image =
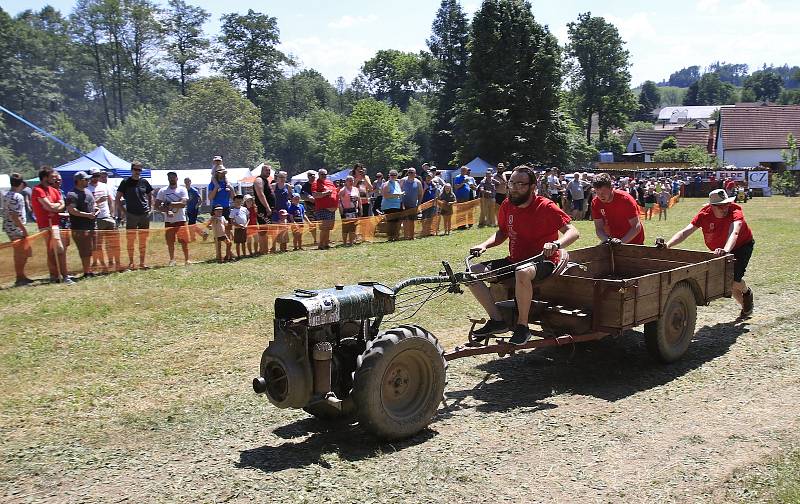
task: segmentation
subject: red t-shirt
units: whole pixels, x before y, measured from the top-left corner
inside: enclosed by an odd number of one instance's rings
[[[59,225],[60,221],[60,217],[57,213],[53,213],[44,208],[39,200],[42,198],[47,198],[53,203],[57,203],[61,201],[61,193],[56,188],[49,186],[45,188],[39,184],[32,189],[31,198],[31,202],[32,210],[36,220],[39,229],[43,229],[55,225]]]
[[[551,200],[537,195],[527,207],[521,208],[511,204],[507,198],[500,206],[498,216],[498,228],[507,235],[509,240],[509,254],[508,259],[512,262],[518,262],[541,253],[545,243],[558,240],[558,231],[565,225],[571,222],[570,217],[565,213]],[[560,257],[560,251],[549,258],[552,262],[557,263]]]
[[[253,226],[258,224],[257,217],[257,209],[254,204],[253,206],[249,207],[248,212],[248,225]]]
[[[620,239],[626,235],[631,228],[630,221],[633,217],[639,217],[639,207],[637,202],[628,192],[615,189],[613,191],[613,200],[609,203],[604,203],[596,196],[592,201],[592,219],[602,219],[608,236]],[[643,244],[645,238],[643,225],[641,231],[628,243],[635,244]]]
[[[324,181],[320,180],[316,180],[312,185],[312,192],[324,192],[330,190],[331,194],[328,196],[321,198],[315,198],[315,209],[332,209],[334,210],[338,208],[338,190],[333,182],[326,178]]]
[[[730,196],[732,191],[734,190],[736,186],[736,182],[734,180],[730,180],[726,182],[724,186],[726,191],[729,195]]]
[[[712,251],[718,248],[724,248],[728,238],[731,227],[734,221],[742,221],[742,225],[735,245],[734,250],[748,243],[754,239],[751,231],[744,218],[741,206],[731,202],[727,215],[722,218],[717,218],[714,214],[711,205],[704,206],[690,223],[694,226],[702,229],[706,246]]]

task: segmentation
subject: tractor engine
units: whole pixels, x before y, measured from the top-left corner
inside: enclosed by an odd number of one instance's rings
[[[324,418],[335,418],[352,410],[351,390],[358,357],[365,350],[367,341],[374,338],[384,315],[394,313],[395,297],[392,288],[374,282],[362,282],[356,285],[342,286],[319,290],[295,290],[294,295],[278,297],[275,301],[274,337],[262,354],[259,376],[252,381],[256,393],[265,393],[272,404],[280,408],[303,408],[313,415]]]

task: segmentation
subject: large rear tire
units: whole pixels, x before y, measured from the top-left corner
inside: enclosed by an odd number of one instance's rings
[[[695,332],[696,318],[696,304],[693,292],[688,283],[680,282],[674,286],[666,301],[662,316],[659,320],[645,324],[645,338],[648,352],[657,360],[663,363],[669,363],[674,362],[681,358],[687,350]]]
[[[364,352],[357,360],[352,396],[356,405],[359,422],[367,430],[378,437],[388,440],[402,439],[416,434],[430,423],[442,399],[445,385],[447,364],[443,357],[444,353],[435,336],[419,326],[405,325],[382,332],[368,344]]]

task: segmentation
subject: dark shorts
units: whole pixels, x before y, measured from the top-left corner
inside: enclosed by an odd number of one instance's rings
[[[188,225],[193,225],[197,223],[198,213],[197,211],[189,212],[187,211],[186,216],[187,214]]]
[[[228,240],[227,236],[221,236],[216,238],[216,240],[219,242],[227,242]]]
[[[238,227],[234,229],[234,243],[241,244],[245,244],[247,241],[247,228],[238,228]]]
[[[165,237],[169,240],[173,241],[177,238],[178,242],[186,243],[188,242],[187,237],[185,232],[181,233],[180,229],[186,226],[186,221],[181,221],[179,222],[165,222]]]
[[[501,205],[506,198],[507,195],[506,194],[502,194],[496,193],[494,198],[497,205]]]
[[[150,225],[150,216],[146,214],[142,215],[127,213],[126,216],[126,229],[149,229]]]
[[[315,212],[318,221],[320,221],[320,229],[325,230],[330,230],[333,228],[336,214],[335,215],[335,211],[328,209],[317,209]]]
[[[72,236],[81,258],[91,257],[96,245],[95,241],[96,233],[92,230],[72,230]]]
[[[553,273],[555,266],[551,261],[542,259],[533,262],[536,266],[536,274],[533,281],[541,280],[548,277]],[[507,266],[514,264],[507,258],[502,258],[481,263],[487,268],[487,271],[496,271]],[[513,268],[505,268],[499,276],[492,280],[492,282],[498,282],[510,278],[514,278],[515,272]]]
[[[96,225],[98,230],[104,231],[115,230],[116,228],[116,223],[113,218],[107,217],[109,218],[96,219]]]
[[[573,210],[582,210],[583,206],[583,199],[579,199],[577,200],[573,199],[571,204]]]
[[[734,282],[741,282],[743,278],[754,248],[754,240],[732,251],[735,258],[734,271]]]

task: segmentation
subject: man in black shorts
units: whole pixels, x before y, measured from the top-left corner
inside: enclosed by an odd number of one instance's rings
[[[527,324],[533,293],[533,283],[548,277],[553,271],[560,258],[560,249],[568,246],[579,238],[579,231],[570,223],[572,219],[552,201],[537,194],[536,175],[530,167],[523,165],[514,169],[508,184],[508,198],[501,204],[498,214],[498,230],[484,242],[471,248],[470,253],[480,255],[489,248],[497,246],[509,238],[509,257],[476,264],[473,268],[474,274],[492,270],[500,273],[498,279],[515,278],[515,297],[518,310],[518,317],[510,342],[521,345],[527,342],[531,335]],[[473,336],[479,340],[511,330],[503,321],[486,284],[479,282],[470,285],[470,290],[491,318],[485,325],[473,331]],[[542,257],[532,262],[525,261],[542,253]],[[563,235],[559,240],[559,231]]]
[[[682,242],[698,229],[702,229],[705,245],[716,255],[732,254],[735,258],[732,291],[733,297],[741,307],[740,318],[747,318],[752,314],[754,307],[754,298],[752,290],[747,286],[743,278],[754,248],[755,243],[752,232],[745,220],[741,206],[733,202],[735,197],[729,196],[724,189],[716,189],[709,194],[709,203],[704,205],[688,225],[665,242],[661,239],[656,239],[656,246],[660,248],[671,248]]]
[[[84,277],[94,276],[90,268],[90,263],[95,247],[96,233],[95,235],[97,209],[93,193],[87,189],[88,184],[91,177],[82,170],[74,174],[74,188],[66,196],[65,201],[70,220],[70,226],[73,239],[77,247],[81,261]]]

